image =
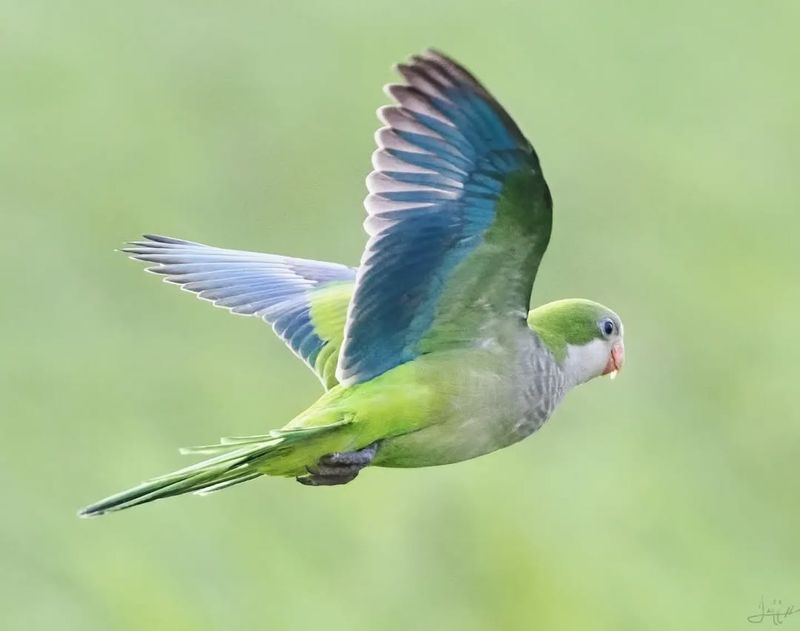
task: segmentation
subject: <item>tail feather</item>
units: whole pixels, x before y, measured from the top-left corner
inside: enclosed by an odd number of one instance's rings
[[[179,448],[180,455],[212,455],[229,453],[233,449],[249,445],[257,445],[276,438],[275,436],[267,435],[246,437],[226,437],[220,438],[220,443]]]
[[[259,472],[254,472],[249,475],[225,481],[220,482],[214,485],[195,492],[196,495],[204,496],[235,485],[254,479],[263,475]]]
[[[299,443],[328,433],[349,423],[348,420],[322,426],[275,431],[265,435],[224,439],[220,444],[183,449],[182,453],[198,454],[213,453],[218,455],[174,472],[147,481],[133,488],[106,498],[79,511],[80,517],[93,517],[143,504],[163,498],[190,493],[205,495],[255,478],[265,474],[257,467],[264,461],[286,453]]]

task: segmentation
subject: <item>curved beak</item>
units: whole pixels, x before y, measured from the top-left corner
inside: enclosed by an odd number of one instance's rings
[[[624,346],[621,340],[613,344],[609,358],[602,374],[604,375],[608,374],[612,380],[614,379],[623,366],[624,360]]]

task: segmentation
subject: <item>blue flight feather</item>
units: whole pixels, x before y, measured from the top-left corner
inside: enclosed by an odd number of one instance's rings
[[[435,321],[439,301],[455,268],[480,246],[487,230],[492,226],[500,194],[509,176],[521,172],[536,173],[539,167],[535,152],[509,116],[473,76],[441,53],[429,52],[397,67],[409,85],[391,85],[386,90],[399,104],[381,108],[378,115],[387,125],[376,134],[378,149],[373,155],[374,170],[367,181],[370,194],[365,201],[368,217],[365,226],[370,237],[357,274],[355,293],[349,308],[345,338],[336,373],[341,384],[364,382],[419,355],[419,344]]]
[[[156,264],[147,270],[165,276],[166,281],[177,284],[220,307],[224,307],[237,314],[255,316],[269,323],[295,354],[315,371],[315,360],[328,341],[320,337],[311,319],[311,295],[317,290],[342,281],[354,281],[355,269],[343,265],[267,254],[223,249],[189,241],[156,235],[146,235],[143,241],[132,242],[123,251],[138,260]]]

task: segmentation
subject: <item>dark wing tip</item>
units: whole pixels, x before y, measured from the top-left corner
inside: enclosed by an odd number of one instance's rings
[[[455,60],[441,50],[435,47],[428,47],[423,50],[421,54],[412,56],[412,59],[436,59],[447,62],[457,66],[460,65]]]

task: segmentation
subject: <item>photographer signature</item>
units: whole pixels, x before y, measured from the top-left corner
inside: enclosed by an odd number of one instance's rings
[[[762,596],[759,607],[760,612],[756,614],[747,617],[748,622],[753,623],[762,623],[766,619],[771,619],[774,626],[782,624],[789,615],[800,612],[800,609],[796,609],[793,605],[783,608],[781,600],[772,600],[772,607],[766,607],[763,596]]]

